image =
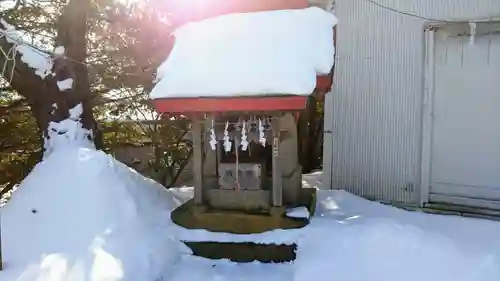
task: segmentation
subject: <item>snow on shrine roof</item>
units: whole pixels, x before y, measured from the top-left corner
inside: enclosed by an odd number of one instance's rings
[[[330,73],[334,63],[333,27],[337,24],[337,19],[334,15],[319,8],[312,7],[304,9],[270,11],[253,13],[231,14],[186,24],[175,31],[175,44],[168,58],[158,68],[156,85],[150,94],[151,99],[172,98],[223,97],[249,96],[310,95],[316,87],[316,76]]]

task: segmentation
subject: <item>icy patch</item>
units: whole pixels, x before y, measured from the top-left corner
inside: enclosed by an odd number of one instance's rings
[[[107,154],[90,149],[61,148],[39,164],[22,183],[12,198],[2,210],[2,236],[3,254],[5,269],[0,274],[0,281],[117,281],[162,280],[183,253],[190,252],[175,237],[171,229],[170,212],[176,205],[173,195],[158,184],[145,178]]]
[[[184,25],[175,31],[175,44],[167,60],[160,65],[155,82],[158,82],[150,94],[151,98],[227,96],[246,96],[271,94],[278,95],[288,94],[299,95],[310,95],[316,87],[316,74],[328,74],[334,63],[333,27],[338,23],[334,15],[316,7],[306,9],[273,11],[254,13],[230,14]]]
[[[309,218],[310,214],[308,209],[307,208],[302,206],[303,207],[299,207],[287,210],[286,214],[288,217],[299,218]]]

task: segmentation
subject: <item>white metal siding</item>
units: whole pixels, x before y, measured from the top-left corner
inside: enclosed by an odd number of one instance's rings
[[[333,155],[332,144],[334,139],[332,134],[333,122],[333,93],[327,93],[325,98],[324,113],[324,130],[323,141],[324,145],[323,154],[323,174],[322,176],[323,188],[328,189],[332,189],[332,180],[333,160]]]
[[[420,162],[421,154],[423,81],[424,65],[424,26],[426,20],[403,15],[377,6],[366,0],[336,0],[335,12],[339,20],[337,35],[337,61],[332,98],[326,101],[331,103],[333,121],[332,125],[333,137],[330,143],[325,142],[325,150],[333,149],[332,169],[333,187],[346,189],[359,195],[378,200],[408,204],[418,204],[420,197]],[[496,0],[373,0],[380,4],[401,11],[435,19],[448,20],[479,19],[500,16],[500,1]]]

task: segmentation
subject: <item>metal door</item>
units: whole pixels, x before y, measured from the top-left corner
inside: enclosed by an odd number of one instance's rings
[[[500,24],[485,23],[472,26],[466,23],[436,29],[434,36],[434,85],[432,108],[432,127],[430,167],[430,202],[440,202],[486,208],[500,209],[500,32]]]

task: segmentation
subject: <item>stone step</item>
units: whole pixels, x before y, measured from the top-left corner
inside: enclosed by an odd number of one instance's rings
[[[236,262],[244,263],[257,261],[265,263],[280,263],[293,261],[296,257],[296,244],[287,245],[283,244],[261,244],[250,242],[239,243],[233,242],[198,242],[182,241],[194,252],[192,253],[196,256],[212,259],[227,259]]]

